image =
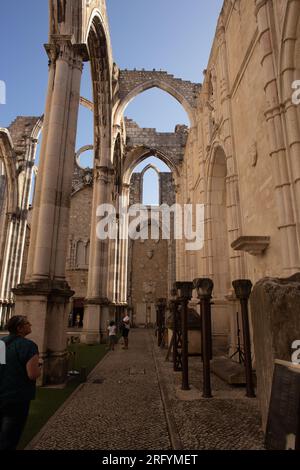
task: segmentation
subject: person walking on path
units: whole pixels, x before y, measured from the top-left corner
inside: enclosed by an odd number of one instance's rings
[[[122,331],[122,335],[124,339],[124,345],[123,349],[128,349],[128,338],[130,327],[130,319],[128,315],[129,314],[126,314],[122,321],[123,326]]]
[[[6,351],[5,364],[0,365],[0,450],[16,450],[19,441],[26,423],[29,411],[31,400],[35,399],[36,387],[36,380],[41,374],[39,363],[39,353],[37,345],[32,341],[24,338],[31,333],[31,325],[26,316],[14,316],[8,321],[7,328],[10,335],[1,339],[5,343]]]
[[[114,321],[111,321],[109,324],[108,328],[109,338],[109,349],[113,351],[114,351],[114,347],[116,343],[116,325]]]

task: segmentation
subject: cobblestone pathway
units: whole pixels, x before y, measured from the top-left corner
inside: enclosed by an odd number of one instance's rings
[[[109,353],[98,365],[89,377],[87,382],[77,389],[74,393],[49,421],[29,447],[35,449],[135,449],[156,450],[183,449],[263,449],[263,436],[261,432],[257,401],[244,398],[245,390],[233,389],[213,376],[213,386],[215,398],[211,400],[202,400],[194,387],[201,390],[201,362],[199,358],[190,358],[190,382],[194,388],[183,397],[180,388],[181,373],[173,373],[171,363],[165,361],[166,350],[160,350],[155,344],[153,330],[131,330],[129,350],[122,350],[121,345],[117,345],[116,351]]]

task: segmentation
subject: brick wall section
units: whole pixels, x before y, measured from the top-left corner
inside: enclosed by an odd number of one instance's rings
[[[88,269],[80,269],[76,268],[76,244],[78,240],[87,241],[90,239],[92,208],[92,187],[86,187],[72,196],[71,203],[71,207],[69,233],[69,248],[66,269],[66,277],[70,286],[75,292],[75,297],[77,298],[86,297],[87,287]]]
[[[160,191],[161,199],[160,203],[163,204],[167,204],[171,207],[176,202],[174,185],[172,173],[160,173]]]
[[[143,146],[144,147],[155,150],[160,150],[177,166],[183,159],[189,131],[187,126],[183,125],[177,125],[174,133],[164,133],[158,132],[153,128],[140,128],[137,123],[130,119],[126,118],[125,120],[126,134],[126,147],[128,151],[135,147]]]
[[[10,133],[15,149],[17,154],[20,155],[24,154],[26,149],[26,138],[30,137],[32,133],[35,126],[40,119],[40,117],[18,116],[11,124],[8,129]]]
[[[189,81],[185,81],[177,78],[165,71],[157,71],[154,69],[153,71],[139,70],[121,70],[119,78],[119,97],[122,102],[130,92],[146,83],[154,80],[159,83],[166,84],[172,87],[179,94],[184,98],[185,98],[192,108],[196,108],[198,95],[201,89],[202,84],[196,84]]]
[[[142,201],[142,188],[141,184],[142,182],[141,173],[133,173],[131,178],[130,185],[130,195],[129,197],[130,205],[136,204],[140,204]]]

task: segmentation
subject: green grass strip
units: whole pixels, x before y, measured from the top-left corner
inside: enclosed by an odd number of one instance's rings
[[[31,404],[29,416],[20,442],[18,448],[20,450],[24,449],[27,445],[56,411],[79,385],[80,381],[80,377],[74,377],[67,385],[64,389],[55,389],[40,387],[37,390],[36,399]],[[107,352],[106,345],[101,344],[93,345],[75,344],[68,346],[69,352],[75,352],[75,356],[71,356],[69,363],[69,368],[80,371],[81,367],[86,369],[88,375],[92,370],[101,360]]]

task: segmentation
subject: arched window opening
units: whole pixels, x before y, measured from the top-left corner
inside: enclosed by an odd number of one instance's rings
[[[131,183],[136,184],[138,180],[140,191],[140,199],[138,202],[148,206],[159,206],[161,202],[160,191],[160,173],[171,173],[170,168],[160,159],[154,156],[150,156],[145,159],[135,167],[132,176]]]
[[[93,148],[94,136],[94,121],[93,110],[88,107],[90,101],[92,107],[93,96],[92,95],[92,88],[90,66],[84,67],[81,84],[81,96],[85,99],[87,104],[85,105],[81,102],[78,113],[78,117],[76,141],[76,152],[77,150],[76,159],[77,163],[82,169],[93,168],[94,158]]]
[[[190,126],[190,124],[188,116],[181,104],[174,98],[166,92],[157,88],[153,88],[143,92],[130,102],[125,111],[125,116],[137,122],[140,127],[147,128],[154,128],[160,132],[174,132],[176,125],[181,124]]]
[[[29,201],[29,205],[30,209],[32,207],[34,203],[34,199],[36,186],[36,180],[38,171],[38,167],[35,165],[33,168],[31,180],[30,191]]]
[[[134,173],[139,173],[143,171],[146,167],[152,164],[156,168],[161,172],[171,172],[171,171],[167,164],[166,164],[160,159],[154,156],[150,156],[137,165],[134,170]]]
[[[160,192],[159,175],[154,169],[150,168],[143,174],[143,179],[142,183],[143,187],[143,192],[142,201],[143,205],[152,206],[158,206],[160,203]]]
[[[87,267],[89,265],[90,249],[90,243],[88,240],[86,247],[86,263]]]
[[[76,256],[76,266],[77,268],[81,268],[85,267],[85,257],[86,259],[85,252],[85,245],[83,241],[78,241],[77,245]]]

